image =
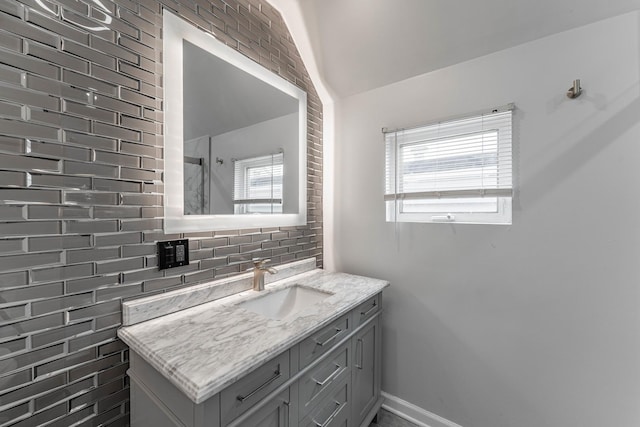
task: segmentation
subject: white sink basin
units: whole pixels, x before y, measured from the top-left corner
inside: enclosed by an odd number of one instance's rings
[[[334,294],[298,285],[294,285],[274,292],[268,293],[263,296],[243,302],[237,306],[272,319],[280,320],[290,316],[308,307],[325,299]]]

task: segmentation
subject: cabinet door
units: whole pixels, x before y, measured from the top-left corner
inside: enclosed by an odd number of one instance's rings
[[[368,324],[354,336],[352,340],[354,361],[352,367],[352,425],[359,426],[378,400],[380,392],[380,355],[381,351],[380,344],[381,334],[380,330],[379,315],[375,319]]]
[[[131,426],[140,426],[151,425],[157,427],[178,427],[183,425],[171,412],[171,411],[154,396],[134,379],[132,379],[130,388],[131,392]]]
[[[292,427],[291,421],[292,415],[289,407],[290,403],[289,388],[272,399],[260,409],[237,425],[244,427]]]

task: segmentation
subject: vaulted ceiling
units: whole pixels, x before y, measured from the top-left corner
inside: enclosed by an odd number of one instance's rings
[[[640,0],[296,0],[299,4],[319,71],[329,88],[339,96],[343,97],[368,90],[504,49],[549,35],[627,12],[640,9]]]

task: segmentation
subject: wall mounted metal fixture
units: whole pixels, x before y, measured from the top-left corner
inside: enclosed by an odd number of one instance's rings
[[[580,96],[582,92],[582,89],[580,85],[580,79],[577,79],[573,81],[573,85],[568,90],[566,94],[568,98],[573,99],[574,99]]]

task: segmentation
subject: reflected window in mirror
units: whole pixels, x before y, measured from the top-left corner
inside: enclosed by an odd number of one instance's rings
[[[234,205],[236,214],[265,214],[282,213],[283,207],[283,153],[238,160],[234,160]]]

